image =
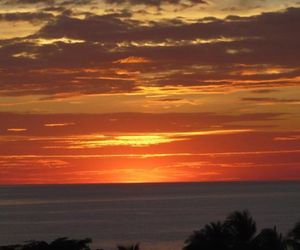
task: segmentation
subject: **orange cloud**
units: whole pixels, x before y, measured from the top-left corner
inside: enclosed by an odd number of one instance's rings
[[[61,145],[61,148],[79,149],[88,148],[95,148],[111,146],[119,146],[142,147],[147,147],[153,145],[157,145],[162,144],[189,140],[193,137],[197,136],[210,135],[227,135],[241,133],[251,132],[251,129],[235,129],[229,130],[222,130],[200,131],[180,132],[158,133],[127,133],[129,134],[124,133],[119,135],[91,135],[72,137],[62,138],[59,140],[60,144],[67,144],[65,145]],[[60,148],[55,146],[52,148]],[[50,146],[45,148],[51,148]]]
[[[63,127],[68,126],[75,125],[75,123],[47,123],[43,125],[46,127]]]
[[[10,132],[23,132],[27,131],[27,128],[8,128],[7,131]]]
[[[125,64],[140,64],[149,63],[152,61],[144,57],[139,57],[131,56],[126,58],[120,59],[114,62],[114,63]]]

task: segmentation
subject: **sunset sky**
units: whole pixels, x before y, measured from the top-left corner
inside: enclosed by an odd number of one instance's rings
[[[50,0],[0,0],[0,184],[59,183],[169,182],[275,180],[300,180],[300,0]]]

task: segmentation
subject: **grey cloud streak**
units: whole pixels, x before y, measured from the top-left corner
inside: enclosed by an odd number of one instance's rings
[[[11,22],[22,21],[36,22],[37,21],[48,21],[55,16],[49,13],[39,12],[34,13],[30,12],[17,12],[15,13],[0,13],[0,21],[7,21]]]
[[[160,6],[160,5],[165,3],[170,4],[182,4],[185,2],[182,0],[105,0],[105,2],[112,4],[120,4],[127,3],[133,5],[145,5]],[[206,1],[202,0],[188,0],[186,1],[190,4],[206,4]]]
[[[202,0],[67,0],[63,1],[57,0],[11,0],[3,2],[8,5],[23,4],[32,5],[36,4],[55,5],[85,5],[94,3],[95,4],[103,2],[105,2],[108,4],[119,4],[142,5],[155,6],[159,6],[163,4],[172,4],[176,5],[180,4],[183,5],[187,3],[187,4],[191,5],[202,4],[206,4],[206,1]]]

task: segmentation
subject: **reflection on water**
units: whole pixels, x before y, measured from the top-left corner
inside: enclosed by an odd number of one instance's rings
[[[273,182],[271,183],[210,183],[170,184],[145,184],[95,185],[62,185],[50,186],[46,185],[28,186],[0,186],[0,238],[1,244],[15,243],[30,239],[51,240],[56,237],[67,236],[79,238],[84,237],[93,237],[95,247],[112,248],[117,243],[141,242],[143,249],[180,249],[185,238],[195,229],[202,227],[204,223],[223,218],[231,211],[248,208],[251,212],[260,226],[272,226],[276,224],[281,231],[287,231],[300,217],[300,182]]]

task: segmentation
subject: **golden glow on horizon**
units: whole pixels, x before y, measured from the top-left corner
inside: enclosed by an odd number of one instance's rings
[[[131,168],[130,166],[123,169],[117,169],[115,172],[119,174],[113,174],[117,177],[116,178],[115,182],[124,183],[140,183],[159,182],[163,182],[168,181],[168,171],[162,169],[156,168],[149,168],[151,169],[146,168],[146,169],[138,167],[136,168]]]

